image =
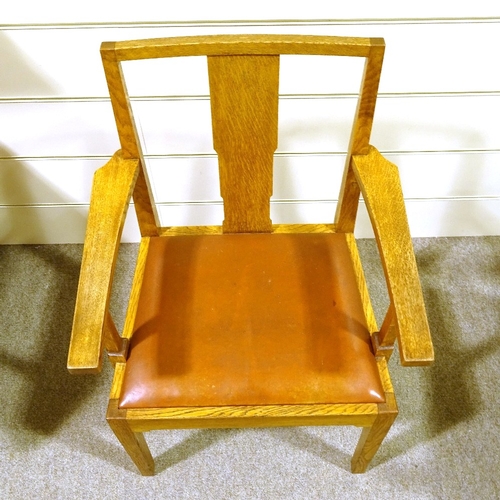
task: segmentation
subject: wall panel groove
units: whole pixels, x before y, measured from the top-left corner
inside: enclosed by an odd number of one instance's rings
[[[290,27],[347,26],[407,25],[454,24],[487,24],[500,22],[500,15],[481,17],[454,17],[450,16],[433,18],[429,17],[401,18],[394,19],[390,17],[341,19],[319,19],[297,20],[282,18],[278,18],[266,20],[241,20],[237,19],[220,21],[185,21],[169,22],[161,21],[139,22],[135,21],[123,22],[63,23],[0,24],[0,30],[8,31],[13,30],[60,30],[83,29],[87,30],[94,29],[141,29],[160,28],[164,29],[181,28],[224,28],[241,27],[245,28],[260,27],[273,27],[277,26]]]

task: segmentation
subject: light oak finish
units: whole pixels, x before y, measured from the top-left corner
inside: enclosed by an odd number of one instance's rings
[[[101,50],[101,55],[118,132],[123,157],[126,159],[131,158],[142,161],[142,152],[140,142],[137,134],[121,66],[114,51]],[[141,167],[133,190],[134,203],[142,236],[156,236],[158,232],[157,228],[159,220],[155,204],[151,202],[153,198],[151,189],[145,169]]]
[[[68,358],[68,370],[80,373],[98,373],[102,366],[102,355],[104,342],[112,350],[122,351],[122,347],[117,338],[117,333],[109,312],[109,304],[113,274],[126,212],[138,173],[140,160],[124,159],[121,151],[118,151],[109,162],[95,173],[92,191],[92,199],[88,219],[88,226],[85,239],[80,278],[76,301],[72,334]]]
[[[219,160],[221,195],[224,201],[224,213],[223,232],[271,232],[270,206],[269,202],[272,192],[273,153],[277,147],[278,133],[278,98],[279,56],[209,56],[208,61],[212,116],[213,141]]]
[[[142,474],[154,474],[154,463],[142,433],[155,429],[249,427],[307,425],[352,425],[364,428],[352,461],[352,472],[364,472],[398,414],[387,365],[395,340],[399,341],[402,365],[425,365],[433,362],[433,352],[397,169],[369,144],[384,50],[383,39],[280,35],[221,35],[102,43],[101,52],[122,150],[95,174],[67,368],[73,373],[94,373],[100,370],[103,350],[107,350],[115,369],[107,415],[110,426]],[[182,332],[177,340],[153,330],[161,342],[173,342],[179,349],[175,363],[157,366],[170,385],[190,371],[189,351],[199,312],[182,317],[196,293],[200,258],[209,258],[213,248],[216,268],[208,270],[222,287],[225,279],[241,282],[255,296],[247,303],[261,311],[256,325],[269,325],[274,334],[262,337],[273,354],[268,369],[283,355],[291,344],[300,345],[302,323],[313,332],[308,345],[313,357],[302,366],[318,370],[318,378],[334,349],[316,346],[331,334],[352,340],[353,352],[330,359],[347,370],[364,351],[367,373],[372,370],[381,393],[366,397],[347,402],[323,394],[290,403],[286,391],[275,402],[272,388],[261,401],[250,404],[228,404],[225,397],[210,394],[216,404],[151,405],[129,404],[125,393],[138,375],[135,353],[140,352],[141,329],[150,327],[156,315],[175,305],[171,327]],[[224,220],[217,226],[160,227],[121,68],[122,60],[207,55],[211,103],[214,147],[218,154],[221,194],[224,201]],[[335,220],[326,224],[272,224],[268,203],[272,193],[273,156],[277,143],[279,59],[281,54],[363,57],[366,61]],[[109,312],[110,291],[123,222],[132,196],[142,236],[123,333],[118,333]],[[353,232],[360,195],[364,197],[377,240],[391,303],[380,331],[377,326]],[[255,340],[251,315],[248,324],[232,310],[247,304],[237,288],[228,298],[230,306],[215,313],[208,307],[206,324],[229,329],[231,342],[234,336],[239,355]],[[314,330],[320,323],[300,311],[317,311],[318,303],[333,309],[323,310],[339,321]],[[269,261],[279,268],[281,258],[274,253],[261,254],[273,241],[291,265],[262,280],[262,273],[269,273]],[[166,279],[174,283],[169,293],[186,295],[175,301],[155,290],[163,268],[168,270]],[[211,361],[218,370],[219,358],[233,355],[216,346],[218,334],[208,333]],[[247,275],[220,260],[221,252],[228,251],[228,258],[255,265]],[[259,298],[265,287],[277,286],[283,283],[263,311]],[[273,312],[299,311],[295,318],[273,324]],[[151,354],[158,361],[173,345],[169,346]],[[336,287],[340,276],[349,276],[350,285]],[[303,294],[305,309],[289,301]],[[317,296],[317,283],[333,297]],[[260,357],[241,369],[249,370],[263,361]],[[245,253],[246,244],[257,250],[249,256]],[[286,337],[298,328],[299,337]],[[338,300],[345,288],[348,299]],[[313,274],[318,265],[321,270],[319,278]],[[259,280],[247,287],[245,280]]]
[[[381,43],[375,43],[371,49],[365,63],[363,78],[352,130],[350,140],[339,198],[335,220],[339,232],[353,233],[359,200],[360,188],[354,177],[352,166],[353,155],[363,155],[368,152],[370,135],[372,127],[378,89],[383,60],[385,46]]]
[[[385,272],[394,318],[389,318],[389,322],[393,321],[398,337],[401,363],[406,366],[427,365],[433,361],[434,354],[419,277],[408,225],[397,167],[386,159],[374,148],[370,146],[368,154],[353,157],[352,165],[371,219]],[[386,324],[385,329],[390,330]]]

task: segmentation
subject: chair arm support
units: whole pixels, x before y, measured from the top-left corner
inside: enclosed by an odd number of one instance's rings
[[[113,275],[126,213],[139,170],[139,160],[124,159],[119,150],[106,165],[96,171],[93,181],[92,192],[79,281],[67,366],[70,373],[97,373],[101,370],[104,339],[104,333],[107,327],[109,302]]]
[[[386,159],[374,148],[370,146],[369,154],[365,155],[356,155],[352,157],[352,167],[368,210],[378,246],[387,283],[391,304],[394,309],[394,318],[400,353],[401,364],[405,366],[430,365],[434,359],[434,354],[414,252],[409,230],[403,196],[397,167]]]

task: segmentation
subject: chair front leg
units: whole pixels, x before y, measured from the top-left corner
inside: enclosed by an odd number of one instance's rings
[[[107,420],[114,433],[128,454],[139,470],[142,475],[146,476],[150,476],[154,475],[154,461],[146,441],[142,432],[134,432],[127,421],[121,413],[126,413],[126,411],[117,410],[113,411],[108,410]],[[118,413],[115,415],[112,413]]]
[[[363,430],[351,462],[351,471],[354,473],[361,473],[365,472],[370,462],[375,455],[397,416],[398,412],[396,403],[392,394],[386,394],[387,399],[385,403],[379,405],[379,413],[372,426],[363,428]]]

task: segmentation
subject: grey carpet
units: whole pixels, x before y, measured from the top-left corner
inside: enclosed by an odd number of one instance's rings
[[[0,498],[85,499],[367,499],[491,499],[500,498],[500,475],[498,460],[500,449],[499,388],[500,364],[500,237],[416,239],[415,246],[436,352],[436,362],[432,368],[401,368],[396,353],[389,364],[400,410],[399,416],[366,475],[351,475],[348,464],[360,432],[359,428],[339,427],[172,431],[154,432],[147,435],[158,468],[155,478],[141,478],[104,421],[111,373],[108,363],[100,376],[70,377],[65,367],[82,247],[78,245],[0,246]],[[373,239],[359,242],[379,318],[388,302]],[[122,318],[137,246],[123,245],[112,306],[117,318]]]

